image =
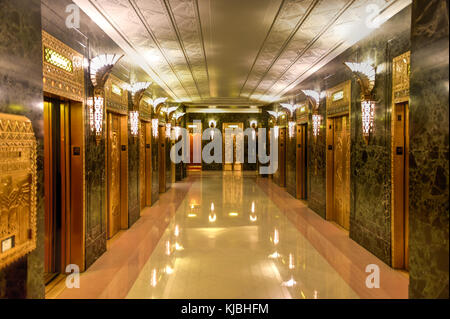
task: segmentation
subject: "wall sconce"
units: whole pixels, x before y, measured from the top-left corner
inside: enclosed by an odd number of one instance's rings
[[[320,128],[322,120],[322,116],[318,114],[314,114],[313,116],[312,114],[313,130],[313,135],[315,139],[316,140],[320,133]]]
[[[136,100],[141,100],[141,95],[145,92],[152,83],[150,82],[138,82],[127,86],[127,90],[131,92],[133,97],[133,100],[136,96]]]
[[[251,120],[250,123],[250,128],[254,129],[252,131],[252,140],[255,141],[256,139],[256,132],[258,124],[259,123],[255,120]]]
[[[103,97],[99,96],[95,96],[94,98],[90,97],[87,100],[87,104],[89,108],[90,124],[91,133],[95,133],[97,144],[101,139],[103,131],[103,127],[104,105],[104,101]]]
[[[158,114],[159,112],[158,106],[165,103],[166,102],[168,98],[164,97],[165,98],[157,98],[153,100],[154,99],[149,99],[147,102],[152,106],[155,114]]]
[[[94,87],[103,87],[116,63],[123,57],[123,55],[109,54],[105,54],[94,57],[90,62],[90,76],[92,83]]]
[[[211,140],[215,139],[214,138],[214,129],[216,128],[217,124],[218,123],[214,120],[210,120],[209,123],[209,128],[212,129],[210,133],[211,137]]]
[[[133,137],[137,137],[139,133],[139,111],[130,111],[129,117],[130,121],[131,134]]]
[[[267,111],[272,118],[273,116],[274,121],[272,122],[275,124],[277,124],[278,118],[284,114],[284,112],[278,111],[280,112],[274,111]]]
[[[179,126],[175,126],[174,128],[174,132],[175,140],[178,140],[181,135],[181,127]]]
[[[175,113],[173,116],[173,118],[175,121],[174,134],[175,140],[178,140],[181,135],[181,127],[179,126],[181,118],[186,114],[184,113]]]
[[[274,124],[274,138],[277,139],[278,139],[279,135],[279,128],[277,124],[278,124],[278,118],[284,114],[284,112],[278,111],[267,111],[272,118],[269,121],[269,122]]]
[[[169,138],[170,140],[171,136],[171,132],[172,124],[170,123],[166,123],[165,128],[166,126],[165,133],[166,138]]]
[[[361,102],[362,112],[362,125],[363,137],[368,138],[373,129],[374,117],[375,102],[373,101],[363,101]]]
[[[293,121],[294,116],[294,112],[301,106],[296,104],[281,103],[280,105],[284,108],[288,110],[290,113],[290,120],[288,124],[288,134],[289,138],[293,138],[295,135],[295,127],[296,123],[297,122]]]
[[[368,144],[370,135],[373,131],[374,124],[375,104],[373,97],[373,91],[375,84],[376,71],[374,67],[367,63],[356,63],[346,62],[345,65],[352,71],[356,78],[361,88],[361,99],[362,121],[362,126],[363,138],[367,145]]]
[[[95,130],[94,112],[94,100],[92,97],[88,97],[90,98],[87,98],[87,105],[89,109],[89,119],[91,132],[94,132]]]
[[[152,134],[154,138],[158,138],[159,126],[159,119],[152,119]]]
[[[317,137],[319,136],[320,132],[320,128],[322,120],[322,116],[318,114],[317,115],[320,104],[320,99],[324,96],[320,92],[312,90],[302,90],[303,92],[306,96],[309,102],[312,106],[314,115],[313,113],[312,117],[313,127],[313,132],[314,140],[317,141]]]

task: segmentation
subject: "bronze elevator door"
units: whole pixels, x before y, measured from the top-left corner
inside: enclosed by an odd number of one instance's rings
[[[238,129],[243,131],[244,126],[243,123],[223,123],[222,130],[223,128],[223,171],[242,171],[242,166],[243,164],[239,161],[238,156],[239,151],[238,147],[243,147],[238,144],[240,135],[235,133],[232,134],[232,140],[227,141],[226,137],[226,133],[225,133],[227,129]],[[226,162],[226,149],[232,149],[233,155],[233,159],[232,163]],[[232,141],[232,145],[228,144]]]
[[[408,246],[408,225],[409,221],[408,206],[409,165],[408,161],[409,151],[408,109],[408,103],[394,104],[393,133],[393,222],[393,234],[394,238],[393,249],[393,267],[408,269],[408,255],[409,251]]]
[[[327,193],[329,197],[327,203],[328,218],[334,221],[348,231],[350,227],[350,125],[348,115],[334,118],[328,119],[328,129],[327,142],[328,146],[327,155]]]
[[[108,220],[108,238],[112,238],[116,234],[122,229],[127,228],[127,177],[126,173],[127,169],[127,137],[126,133],[127,127],[127,120],[126,116],[122,116],[114,113],[108,113],[108,130],[107,134],[108,138],[107,167],[107,174]]]
[[[159,192],[161,193],[165,193],[166,191],[166,149],[165,151],[166,145],[165,126],[159,126]]]
[[[44,260],[45,276],[45,283],[50,282],[56,274],[64,272],[67,264],[78,264],[81,270],[84,270],[84,245],[83,228],[84,224],[83,205],[83,127],[82,102],[64,101],[54,98],[46,97],[44,103],[44,164],[45,194],[45,256]]]
[[[297,135],[296,168],[296,181],[297,199],[306,199],[307,195],[307,143],[307,124],[297,125]]]
[[[280,187],[285,187],[286,185],[286,128],[279,128],[279,153],[278,155],[279,159],[278,166],[279,164],[278,173],[278,183]]]
[[[152,169],[151,146],[151,126],[149,122],[141,121],[140,137],[139,164],[139,170],[140,192],[140,209],[142,210],[147,206],[151,206]]]

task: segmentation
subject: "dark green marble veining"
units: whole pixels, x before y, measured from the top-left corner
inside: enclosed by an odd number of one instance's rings
[[[411,47],[410,120],[410,150],[409,227],[410,279],[409,294],[410,298],[449,298],[449,93],[448,89],[449,73],[449,30],[448,1],[439,0],[421,1],[414,0],[412,8]]]

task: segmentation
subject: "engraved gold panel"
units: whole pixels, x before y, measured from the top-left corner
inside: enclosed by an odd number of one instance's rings
[[[115,76],[111,74],[105,84],[105,101],[107,110],[116,112],[122,114],[126,115],[128,112],[128,92],[123,89],[127,84]],[[113,86],[122,89],[122,94],[120,95],[114,93]]]
[[[349,113],[351,101],[351,81],[349,80],[327,90],[326,94],[327,116],[337,116]],[[338,100],[335,99],[336,94],[340,95]]]
[[[406,102],[409,101],[410,77],[410,53],[409,51],[393,59],[393,102],[396,103]]]
[[[79,53],[46,32],[42,30],[43,54],[43,90],[46,92],[77,101],[83,102],[85,98],[84,81],[83,55]],[[56,63],[50,63],[45,57],[46,49],[50,49],[72,62],[72,72],[69,72],[63,68],[57,66]]]
[[[37,183],[36,162],[36,141],[31,122],[25,117],[6,114],[0,114],[0,270],[36,248],[36,187]]]

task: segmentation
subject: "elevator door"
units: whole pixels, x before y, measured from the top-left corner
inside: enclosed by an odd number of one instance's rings
[[[327,140],[328,140],[327,169],[328,196],[330,196],[327,206],[329,210],[328,217],[347,230],[349,230],[350,224],[350,128],[348,115],[329,119],[328,122],[329,130]]]
[[[72,263],[80,265],[80,270],[84,269],[83,257],[84,259],[84,240],[82,232],[84,224],[83,206],[83,126],[82,103],[46,97],[44,101],[44,164],[45,194],[45,252],[44,263],[45,275],[44,279],[46,284],[58,274],[65,271],[65,266]]]
[[[286,127],[285,129],[284,127],[279,129],[279,159],[278,166],[279,164],[278,173],[278,183],[280,187],[285,187],[286,185]]]
[[[393,249],[393,267],[400,268],[408,269],[408,225],[409,221],[408,206],[409,165],[408,160],[409,150],[408,109],[408,103],[394,104],[393,133],[393,228],[393,234],[394,238]]]
[[[166,149],[165,151],[166,145],[165,130],[165,126],[159,126],[159,192],[161,193],[165,193],[166,191]]]
[[[233,130],[242,130],[242,132],[244,127],[243,123],[223,123],[223,159],[224,157],[223,164],[223,171],[242,171],[242,163],[238,157],[238,154],[244,150],[242,149],[244,141],[242,133],[233,132],[233,134],[231,134],[231,138],[226,138],[226,129]],[[226,154],[226,150],[232,151],[232,161],[227,163]]]
[[[307,189],[307,124],[297,125],[297,141],[296,164],[296,171],[297,199],[306,199],[307,195],[306,191]]]
[[[141,120],[140,139],[139,161],[140,201],[140,209],[142,210],[147,206],[151,206],[151,189],[152,183],[151,166],[152,162],[151,153],[151,128],[150,123]]]
[[[108,210],[109,238],[112,238],[121,228],[121,207],[120,203],[121,185],[121,159],[120,155],[121,149],[121,144],[120,117],[115,114],[109,113],[108,138]]]

